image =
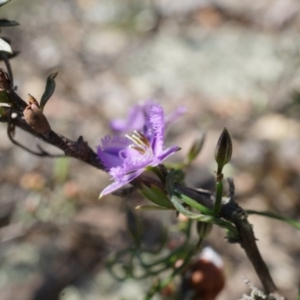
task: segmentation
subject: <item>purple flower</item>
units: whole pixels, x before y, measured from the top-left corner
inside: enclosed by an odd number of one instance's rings
[[[143,173],[147,167],[153,167],[159,165],[161,162],[174,153],[179,150],[179,147],[175,146],[164,149],[164,134],[165,126],[163,108],[157,104],[149,104],[145,110],[145,121],[140,131],[135,130],[131,136],[126,135],[125,137],[115,136],[107,136],[102,139],[101,144],[97,149],[98,157],[102,162],[108,172],[111,176],[113,181],[109,186],[104,189],[100,195],[100,197],[108,194],[129,183]]]
[[[133,132],[134,130],[141,131],[143,130],[143,127],[146,122],[147,118],[147,114],[151,106],[155,105],[157,104],[150,100],[143,105],[136,105],[132,107],[129,111],[128,116],[126,120],[120,119],[111,120],[110,125],[111,129],[116,133],[122,134],[123,133]],[[186,112],[186,108],[184,106],[180,106],[172,113],[166,116],[165,123],[166,127],[171,123],[178,119],[180,116]]]

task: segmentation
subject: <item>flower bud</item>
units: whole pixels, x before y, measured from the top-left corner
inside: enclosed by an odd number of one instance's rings
[[[205,134],[202,132],[199,136],[194,142],[191,147],[188,153],[187,160],[189,163],[193,161],[198,155],[202,149],[204,142],[205,138]]]
[[[40,103],[40,108],[42,112],[44,108],[48,101],[51,97],[53,94],[55,90],[56,85],[55,80],[56,75],[57,77],[58,72],[57,72],[48,76],[46,85],[44,93],[41,98]]]
[[[199,221],[198,223],[197,221],[197,231],[200,238],[203,239],[208,236],[212,229],[213,224]]]
[[[41,110],[40,109],[36,100],[30,94],[29,96],[29,104],[25,109],[23,112],[25,121],[32,129],[41,134],[45,134],[50,133],[51,129],[51,128],[45,116]]]
[[[215,151],[215,159],[218,165],[218,173],[221,173],[222,168],[230,161],[232,154],[232,143],[231,138],[227,129],[225,127],[218,141]]]

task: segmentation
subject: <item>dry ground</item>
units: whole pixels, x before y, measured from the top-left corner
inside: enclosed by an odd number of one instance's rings
[[[18,92],[25,100],[28,92],[38,98],[42,95],[47,75],[59,70],[56,92],[47,105],[45,112],[54,130],[73,139],[82,134],[93,148],[109,130],[108,123],[111,118],[124,117],[130,105],[152,98],[163,105],[168,113],[183,103],[187,107],[188,113],[170,129],[168,143],[177,143],[182,149],[173,160],[181,161],[200,131],[206,130],[207,138],[203,151],[188,172],[188,183],[194,187],[213,188],[214,148],[221,130],[226,126],[233,137],[234,152],[232,161],[224,173],[235,178],[238,202],[245,208],[260,210],[270,210],[299,220],[300,206],[299,194],[300,180],[300,124],[299,120],[300,82],[299,64],[300,54],[300,4],[296,1],[275,0],[271,1],[194,1],[73,0],[14,0],[0,10],[0,16],[18,21],[22,26],[2,30],[2,35],[11,37],[13,49],[22,51],[12,62]],[[64,280],[74,283],[65,290],[61,299],[140,299],[148,283],[130,282],[123,284],[114,282],[101,265],[109,253],[121,248],[130,241],[125,229],[124,200],[133,206],[142,199],[121,199],[110,196],[98,202],[98,194],[109,181],[108,176],[78,161],[35,157],[11,144],[6,135],[5,124],[0,126],[0,211],[11,212],[10,221],[4,219],[0,235],[1,240],[0,299],[32,299],[34,291],[41,287],[35,299],[56,299],[54,294]],[[289,299],[296,299],[299,280],[300,232],[278,221],[251,216],[259,247],[278,286]],[[249,290],[243,281],[243,275],[259,288],[260,284],[240,246],[227,244],[224,240],[224,232],[215,228],[206,242],[219,252],[224,260],[227,284],[217,300],[238,299]],[[18,131],[16,138],[33,148],[40,142]],[[148,219],[163,219],[167,225],[173,216],[149,215]],[[153,224],[149,231],[156,232]]]

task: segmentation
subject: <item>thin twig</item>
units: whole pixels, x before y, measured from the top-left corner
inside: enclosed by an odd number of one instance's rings
[[[13,137],[13,131],[11,126],[13,125],[12,123],[8,123],[7,130],[7,134],[11,142],[17,146],[30,153],[37,156],[42,157],[48,157],[53,158],[64,157],[67,155],[59,154],[51,154],[46,151],[39,145],[36,147],[40,149],[40,152],[36,152],[30,149],[16,141]]]

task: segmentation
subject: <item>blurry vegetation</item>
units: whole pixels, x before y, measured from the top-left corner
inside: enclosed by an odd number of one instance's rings
[[[269,211],[299,220],[300,210],[300,138],[299,108],[300,100],[299,71],[298,64],[299,56],[300,4],[296,1],[214,1],[210,3],[201,0],[181,1],[86,0],[68,1],[14,0],[0,9],[1,16],[16,20],[22,25],[15,28],[2,28],[1,35],[10,37],[13,49],[22,50],[21,54],[11,61],[16,84],[24,99],[28,93],[43,97],[46,76],[58,71],[57,89],[44,110],[54,128],[68,136],[77,138],[81,133],[94,147],[108,130],[108,119],[122,117],[129,106],[139,100],[154,97],[169,111],[179,104],[185,104],[189,113],[167,133],[182,149],[174,162],[174,166],[189,154],[186,180],[192,187],[203,188],[214,186],[214,148],[220,131],[225,125],[231,133],[234,150],[232,160],[222,173],[234,177],[237,199],[245,208]],[[0,163],[0,226],[1,256],[0,283],[1,299],[56,299],[73,300],[80,299],[135,300],[165,284],[165,289],[152,299],[173,299],[180,288],[179,279],[165,283],[159,278],[154,283],[148,278],[138,281],[131,278],[143,277],[143,269],[161,267],[174,263],[190,253],[186,251],[189,241],[198,242],[197,230],[186,220],[177,220],[174,213],[164,212],[133,211],[136,206],[147,205],[137,193],[124,199],[112,197],[97,201],[97,195],[108,182],[108,176],[80,162],[65,158],[53,159],[35,157],[12,145],[6,136],[6,129],[1,124]],[[289,299],[295,299],[298,292],[300,262],[299,231],[277,221],[250,215],[261,250],[280,288]],[[203,244],[213,246],[221,255],[225,263],[226,285],[218,300],[236,299],[249,290],[242,280],[244,273],[254,285],[259,287],[259,283],[240,247],[225,244],[223,232],[215,227]],[[195,159],[190,148],[202,129],[206,129],[206,140],[203,146],[201,138],[192,150],[202,149],[200,156]],[[17,136],[28,145],[35,146],[41,142],[17,132]],[[141,226],[141,232],[129,231],[134,217]],[[173,256],[163,251],[166,245],[171,254],[175,246],[182,245]],[[112,267],[118,267],[122,275],[119,279]],[[0,91],[0,103],[6,101]],[[66,286],[61,296],[61,286]]]

